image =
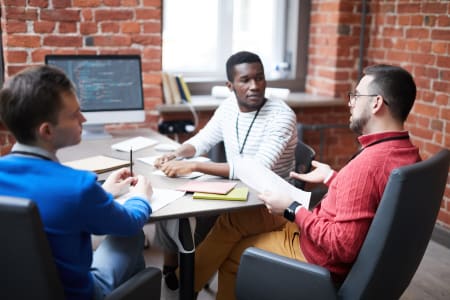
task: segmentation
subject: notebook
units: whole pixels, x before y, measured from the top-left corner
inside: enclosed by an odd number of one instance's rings
[[[125,167],[130,165],[130,162],[127,160],[123,160],[110,157],[102,155],[94,156],[82,159],[72,161],[64,162],[63,164],[70,167],[77,169],[92,171],[98,174]]]
[[[195,192],[193,195],[193,199],[197,199],[216,200],[222,200],[241,201],[245,201],[247,200],[248,192],[248,188],[244,187],[239,187],[241,188],[235,188],[226,194],[203,193],[199,192]]]
[[[188,192],[200,192],[207,193],[222,194],[226,194],[229,192],[236,186],[237,182],[233,182],[211,181],[198,181],[192,180],[178,187],[177,190],[180,190]]]
[[[153,193],[151,201],[151,204],[152,212],[154,212],[169,204],[174,201],[178,199],[184,195],[184,192],[180,191],[168,190],[170,189],[153,188]],[[115,199],[118,203],[124,204],[129,197],[129,193],[127,193]]]

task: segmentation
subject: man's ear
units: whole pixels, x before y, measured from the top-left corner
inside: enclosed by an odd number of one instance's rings
[[[234,93],[234,88],[233,84],[229,81],[228,82],[227,80],[226,85],[232,93],[233,91]]]
[[[53,130],[52,125],[48,122],[43,122],[38,128],[37,132],[40,138],[45,140],[49,140],[52,136],[53,134]]]
[[[383,97],[381,95],[377,95],[374,102],[373,100],[372,103],[372,109],[374,113],[376,113],[386,104],[383,101]]]

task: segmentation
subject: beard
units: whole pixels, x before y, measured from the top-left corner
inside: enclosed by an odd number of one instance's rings
[[[363,130],[367,124],[370,119],[371,116],[369,112],[365,109],[358,118],[352,116],[349,127],[354,132],[360,135],[363,134]]]

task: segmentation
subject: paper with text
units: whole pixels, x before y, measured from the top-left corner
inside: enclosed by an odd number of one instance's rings
[[[265,167],[255,160],[250,158],[238,158],[235,163],[235,173],[238,178],[248,186],[259,193],[263,193],[265,191],[270,191],[282,194],[287,194],[294,201],[301,203],[305,208],[309,208],[311,193],[298,189],[292,185],[272,171]]]

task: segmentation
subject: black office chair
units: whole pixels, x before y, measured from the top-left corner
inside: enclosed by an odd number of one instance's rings
[[[0,250],[0,267],[1,272],[0,279],[1,299],[35,299],[58,300],[64,299],[64,293],[43,226],[37,206],[31,200],[10,197],[0,196],[0,239],[2,243]],[[125,299],[129,300],[150,299],[160,299],[161,273],[158,268],[147,268],[135,275],[112,292],[106,299],[111,300]]]
[[[300,174],[307,173],[311,170],[311,163],[314,159],[316,154],[313,148],[299,140],[298,140],[295,152],[295,172]],[[300,189],[304,189],[306,182],[299,180],[293,179],[293,185]]]
[[[290,299],[398,299],[410,283],[422,259],[433,230],[445,188],[449,170],[450,150],[444,149],[427,160],[411,165],[398,168],[392,171],[380,204],[358,256],[350,272],[341,286],[336,288],[327,269],[319,266],[298,261],[255,248],[248,248],[242,255],[237,277],[236,294],[238,300],[255,299]]]
[[[299,140],[298,140],[295,152],[295,172],[301,174],[310,172],[312,167],[311,161],[315,159],[316,151],[310,146],[302,142],[299,134]],[[321,200],[327,191],[328,189],[324,184],[318,185],[309,191],[311,192],[311,196],[309,208],[310,209],[314,208]],[[291,178],[289,182],[298,188],[305,190],[306,182],[292,178]]]

